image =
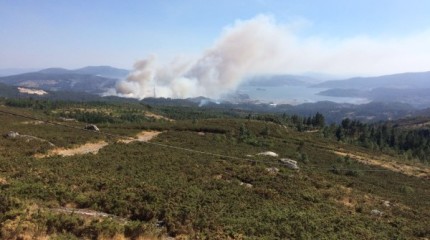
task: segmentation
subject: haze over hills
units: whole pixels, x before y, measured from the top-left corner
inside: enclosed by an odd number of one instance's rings
[[[317,88],[330,88],[318,93],[319,95],[335,97],[350,97],[365,98],[371,101],[392,102],[398,102],[407,103],[419,108],[425,108],[430,106],[430,96],[428,93],[430,90],[430,72],[419,72],[415,73],[404,73],[380,76],[376,77],[360,77],[343,80],[328,81],[311,86]]]
[[[284,75],[262,75],[253,77],[245,81],[244,85],[255,86],[260,87],[264,87],[271,86],[269,87],[284,86],[286,85],[291,86],[307,86],[313,84],[314,84],[319,81],[315,78],[310,77],[306,76],[296,75],[282,74]]]
[[[3,68],[1,69],[0,70],[0,77],[4,76],[8,76],[20,74],[24,73],[33,72],[40,70],[41,69],[31,68]]]
[[[37,72],[32,72],[9,76],[0,77],[0,82],[10,85],[54,91],[66,91],[83,92],[97,94],[101,94],[114,87],[118,79],[126,77],[129,71],[127,70],[115,68],[107,66],[91,66],[73,70],[61,68],[50,68],[41,70]]]
[[[121,79],[127,76],[128,75],[130,71],[128,70],[116,68],[109,66],[88,66],[86,67],[85,67],[73,70],[70,70],[62,68],[50,68],[44,69],[39,71],[39,73],[52,74],[61,74],[70,73],[88,75],[92,75],[104,77],[109,78]]]
[[[326,81],[312,86],[320,89],[321,88],[349,88],[362,89],[385,88],[430,88],[430,70],[429,72],[425,72],[403,73],[387,75],[380,76],[374,77],[356,77],[348,79],[342,80],[338,80]]]
[[[246,94],[237,93],[224,96],[223,100],[215,100],[203,97],[191,98],[185,100],[165,99],[147,99],[143,101],[154,104],[169,104],[178,105],[185,104],[194,107],[203,106],[213,108],[222,108],[226,109],[233,108],[246,111],[277,112],[283,112],[302,115],[312,115],[319,111],[324,114],[329,122],[339,122],[346,117],[367,122],[385,120],[397,119],[418,114],[419,110],[414,108],[420,108],[424,109],[430,107],[430,98],[427,93],[429,89],[421,89],[411,88],[405,89],[399,88],[371,88],[377,86],[382,86],[378,79],[390,87],[406,82],[411,82],[411,86],[426,86],[426,76],[430,76],[430,72],[423,73],[411,73],[390,75],[373,78],[354,78],[342,81],[328,81],[313,86],[332,86],[336,84],[343,86],[353,86],[349,88],[338,88],[326,90],[318,93],[325,96],[366,98],[374,102],[360,105],[348,104],[340,102],[336,103],[327,101],[301,104],[294,106],[287,104],[281,104],[273,105],[251,98]],[[104,66],[88,67],[72,70],[61,68],[49,68],[34,72],[4,77],[0,77],[0,82],[8,85],[0,85],[0,97],[28,97],[57,100],[88,101],[100,100],[104,101],[108,99],[99,96],[110,89],[114,88],[119,78],[123,78],[129,74],[127,70]],[[284,88],[295,87],[306,89],[318,80],[310,77],[293,75],[269,75],[255,77],[248,80],[244,86],[261,91],[269,91],[274,88]],[[38,96],[19,91],[16,86],[34,89],[40,89],[46,91],[46,95]],[[363,88],[352,88],[360,85],[363,82]],[[408,81],[401,77],[409,77]],[[352,84],[344,85],[346,81]],[[371,87],[370,91],[364,87]],[[288,98],[288,93],[283,97]]]

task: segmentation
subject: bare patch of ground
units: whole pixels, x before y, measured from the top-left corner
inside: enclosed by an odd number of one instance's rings
[[[0,177],[0,186],[3,185],[7,185],[8,183],[8,181],[4,178]]]
[[[46,91],[37,89],[30,89],[28,88],[18,87],[19,92],[22,93],[37,95],[42,95],[49,94]]]
[[[65,157],[66,156],[70,156],[86,154],[92,153],[93,154],[97,154],[99,150],[108,145],[109,143],[105,141],[101,141],[93,143],[87,143],[74,148],[55,148],[50,150],[45,154],[39,154],[33,155],[37,158],[44,158],[52,156],[57,156],[57,155]],[[129,143],[137,141],[140,142],[146,142],[150,140],[158,135],[163,132],[153,131],[144,131],[137,134],[135,138],[122,139],[117,142],[119,142],[128,144]]]
[[[152,139],[157,136],[163,132],[155,131],[143,131],[139,133],[138,133],[135,138],[124,139],[117,141],[119,142],[128,144],[129,143],[137,141],[140,142],[146,142]]]
[[[149,112],[145,112],[145,116],[148,117],[152,118],[165,120],[173,122],[174,120],[161,115],[156,114]]]
[[[333,151],[336,154],[340,156],[350,156],[351,158],[368,165],[378,166],[392,171],[401,173],[406,175],[430,179],[430,168],[426,166],[417,163],[413,165],[410,165],[406,163],[401,163],[397,162],[393,159],[388,156],[383,156],[377,157],[362,153],[354,153],[348,152],[341,150]]]
[[[56,148],[51,150],[46,154],[36,154],[35,157],[38,158],[43,158],[57,155],[64,156],[69,156],[86,154],[90,153],[95,154],[97,154],[100,149],[108,145],[108,143],[104,141],[98,141],[100,142],[92,143],[87,143],[83,145],[79,146],[75,148],[65,149],[67,148]]]
[[[350,197],[344,197],[341,199],[337,201],[347,207],[353,208],[357,205],[356,204],[355,200]]]

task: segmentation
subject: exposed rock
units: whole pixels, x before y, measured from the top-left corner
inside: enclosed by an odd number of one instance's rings
[[[121,217],[103,212],[96,211],[89,209],[79,209],[75,208],[59,207],[61,208],[56,208],[46,209],[46,210],[54,212],[62,213],[73,214],[85,217],[105,218],[110,218],[122,221],[126,221],[126,219],[121,218]]]
[[[297,161],[287,158],[283,158],[279,160],[282,164],[291,169],[298,170],[299,168],[297,164]]]
[[[251,188],[254,186],[252,184],[248,183],[240,182],[240,184],[238,185],[243,186],[247,188]]]
[[[25,139],[27,143],[28,142],[32,140],[34,140],[48,143],[51,147],[52,147],[56,146],[52,143],[44,139],[29,135],[22,135],[17,132],[15,132],[11,131],[5,134],[4,133],[4,137],[10,139],[14,139],[16,138]]]
[[[383,212],[379,210],[375,209],[371,211],[371,215],[376,216],[382,216],[383,214]]]
[[[26,142],[28,142],[32,140],[41,141],[39,142],[44,142],[48,143],[51,147],[55,147],[56,146],[52,143],[44,139],[29,135],[20,135],[18,136],[26,140]]]
[[[8,185],[8,181],[4,178],[0,177],[0,186],[3,185]]]
[[[205,133],[203,132],[198,132],[197,134],[200,136],[205,136]]]
[[[269,167],[271,168],[266,168],[266,170],[269,174],[274,175],[276,175],[279,171],[279,169],[275,167]]]
[[[386,207],[391,207],[391,205],[390,201],[383,201],[383,204],[382,205]]]
[[[8,133],[4,134],[4,137],[7,138],[17,138],[20,134],[18,132],[10,131]]]
[[[89,124],[84,127],[85,130],[96,131],[100,131],[98,127],[94,124]]]
[[[279,155],[277,153],[269,151],[265,151],[267,152],[263,152],[256,154],[259,155],[265,156],[278,157]]]
[[[219,174],[212,177],[217,180],[221,180],[223,178],[222,174]]]
[[[77,122],[77,120],[73,118],[71,118],[59,117],[58,119],[65,122]]]
[[[37,95],[44,95],[49,94],[46,91],[38,89],[31,89],[27,88],[19,87],[17,88],[20,93],[30,94]]]

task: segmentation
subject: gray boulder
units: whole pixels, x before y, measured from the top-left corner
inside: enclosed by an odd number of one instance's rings
[[[19,134],[18,132],[10,131],[8,133],[4,134],[4,137],[7,138],[16,138],[20,135]]]
[[[283,158],[278,161],[287,167],[294,170],[299,170],[299,168],[297,164],[297,161],[287,158]]]
[[[379,210],[375,209],[374,208],[371,212],[371,215],[376,216],[382,216],[383,214],[383,212]]]
[[[271,168],[266,168],[266,171],[271,175],[276,175],[279,171],[279,169],[275,167],[269,167]]]
[[[85,130],[96,131],[100,131],[98,127],[94,124],[89,124],[84,127]]]

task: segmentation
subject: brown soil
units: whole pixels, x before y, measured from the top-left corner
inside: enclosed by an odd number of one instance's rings
[[[65,157],[65,156],[69,156],[87,154],[91,153],[93,154],[97,154],[99,150],[108,145],[107,141],[100,141],[95,143],[87,143],[74,148],[56,148],[52,149],[46,154],[39,154],[33,155],[37,158],[44,158],[57,155]],[[162,132],[154,131],[144,131],[137,134],[135,138],[122,139],[117,142],[125,143],[127,144],[135,141],[142,142],[146,142],[150,140],[160,134]]]
[[[138,133],[135,138],[125,139],[120,140],[117,142],[126,143],[126,144],[137,141],[140,142],[146,142],[159,135],[162,132],[154,131],[144,131],[139,133]]]
[[[108,143],[104,141],[98,141],[100,142],[92,143],[87,143],[83,145],[79,146],[75,148],[65,149],[67,148],[56,148],[51,150],[46,154],[36,154],[35,157],[38,158],[44,158],[46,157],[58,155],[63,156],[69,156],[86,154],[90,153],[95,154],[97,154],[100,149],[108,145]]]
[[[4,185],[8,184],[7,180],[4,178],[0,177],[0,185]]]

